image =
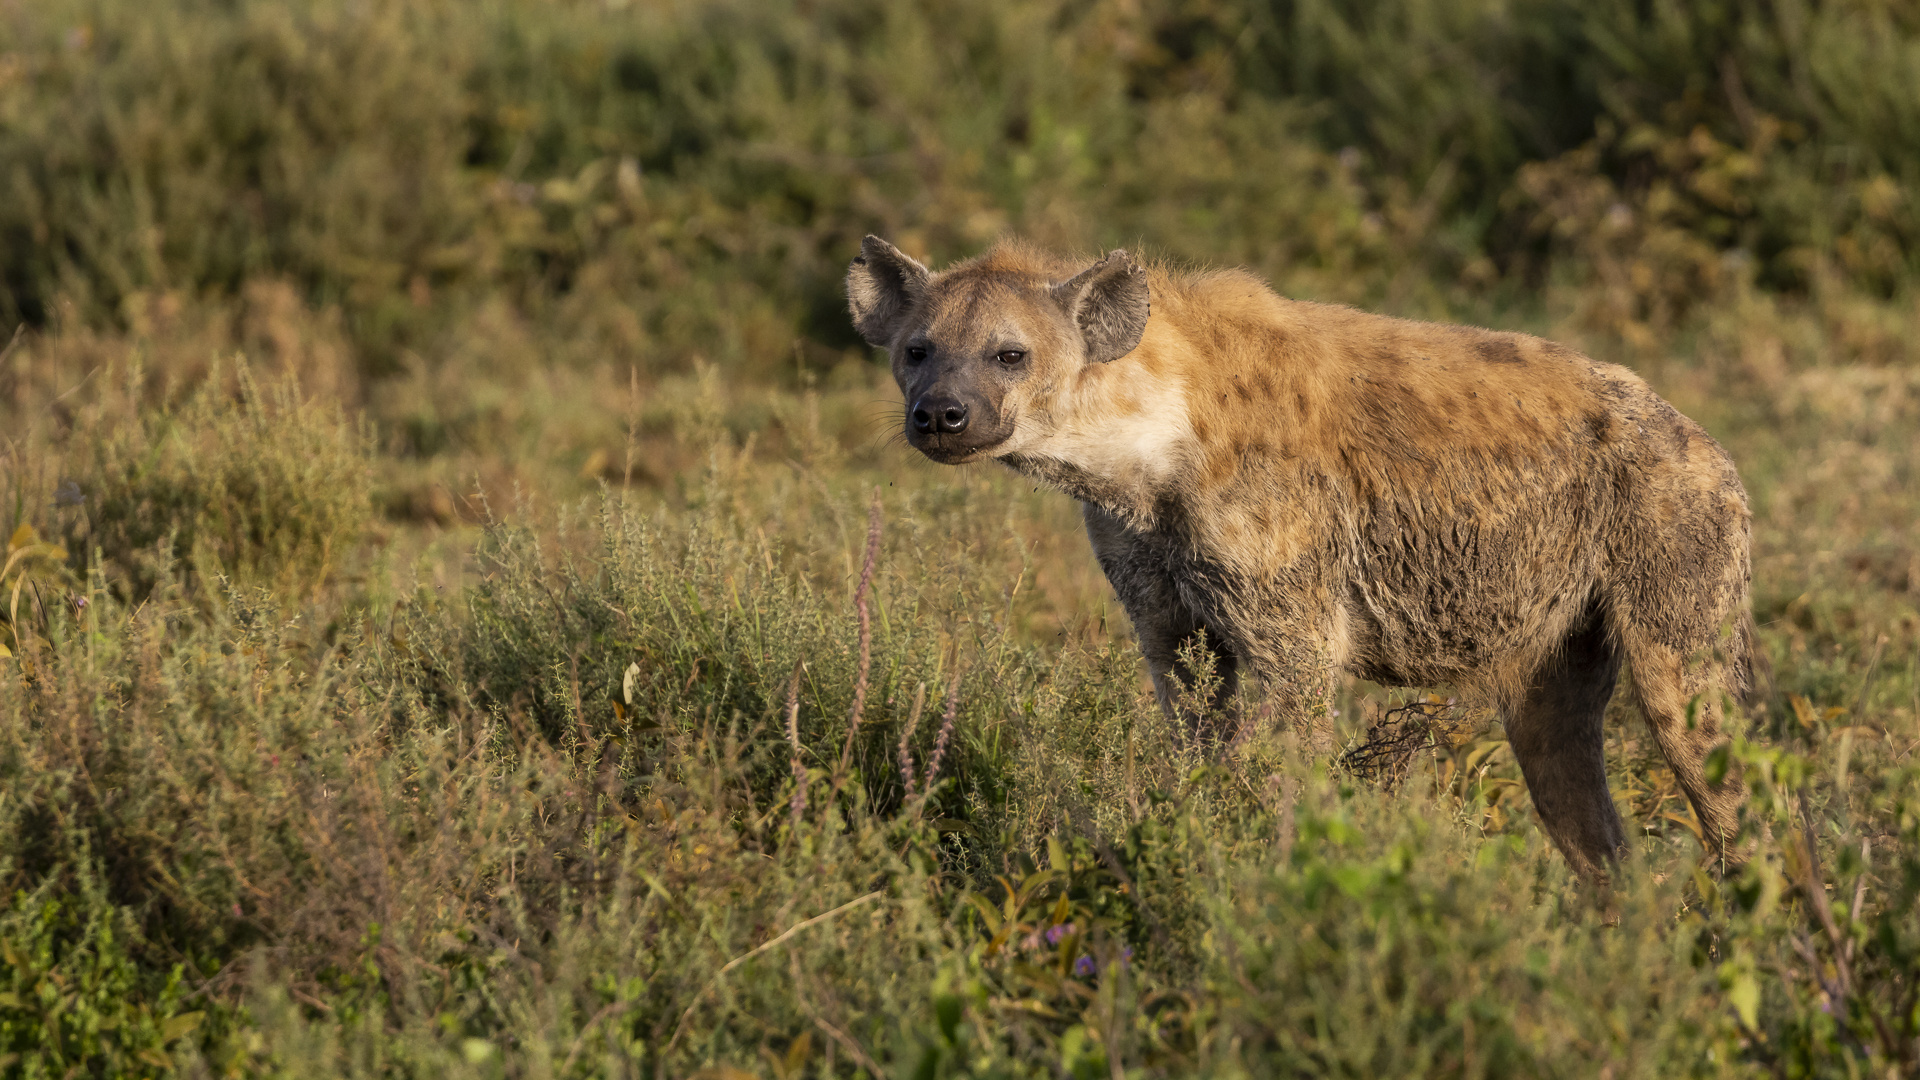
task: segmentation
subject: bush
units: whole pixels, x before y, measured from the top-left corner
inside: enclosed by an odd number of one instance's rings
[[[118,585],[141,597],[170,574],[169,562],[184,560],[208,574],[225,573],[240,582],[276,585],[296,596],[318,587],[357,542],[371,514],[369,459],[365,436],[332,407],[303,401],[291,382],[260,383],[243,365],[231,381],[216,374],[177,404],[140,408],[139,372],[128,373],[126,389],[110,391],[82,409],[66,445],[66,460],[83,502],[67,547],[74,552],[98,551]]]
[[[202,1010],[188,1010],[181,969],[157,970],[140,964],[138,921],[106,901],[97,881],[86,880],[80,890],[57,895],[45,888],[36,895],[16,893],[8,907],[0,910],[0,956],[7,973],[0,985],[0,1069],[10,1076],[33,1078],[69,1075],[126,1076],[170,1069],[174,1063],[167,1049],[195,1031],[206,1017]]]
[[[314,307],[339,306],[369,375],[447,350],[461,323],[491,301],[554,331],[577,363],[607,357],[655,371],[703,357],[771,374],[789,364],[798,338],[817,354],[853,348],[838,282],[862,232],[881,231],[936,261],[971,253],[1007,229],[1073,248],[1143,243],[1185,258],[1244,261],[1300,294],[1431,311],[1553,280],[1603,282],[1626,295],[1592,314],[1607,329],[1670,334],[1671,315],[1743,278],[1795,293],[1830,287],[1891,296],[1920,268],[1920,157],[1914,79],[1920,27],[1899,5],[1831,0],[1788,18],[1749,5],[1385,0],[1360,4],[911,5],[722,3],[672,11],[579,4],[344,3],[151,5],[73,0],[9,14],[0,199],[0,317],[131,326],[161,298],[237,297],[256,278],[290,280]]]
[[[1640,1073],[1737,1073],[1794,1060],[1815,1071],[1898,1063],[1908,1043],[1914,845],[1911,780],[1881,754],[1803,757],[1742,749],[1726,765],[1750,769],[1756,814],[1774,822],[1746,872],[1721,885],[1693,873],[1692,838],[1651,832],[1664,811],[1644,811],[1640,851],[1611,897],[1589,898],[1515,800],[1519,772],[1497,736],[1440,749],[1389,795],[1328,777],[1280,738],[1213,761],[1181,741],[1134,680],[1124,648],[1023,646],[995,557],[959,526],[982,515],[963,495],[887,502],[871,574],[863,569],[857,497],[756,490],[720,465],[694,510],[667,520],[609,504],[593,528],[495,533],[473,590],[444,602],[426,587],[389,612],[277,614],[274,595],[230,588],[187,606],[167,587],[136,609],[107,596],[62,620],[34,667],[0,666],[0,884],[17,895],[14,938],[54,941],[37,970],[81,972],[106,952],[126,1039],[238,1074],[582,1075],[711,1067],[961,1075],[1308,1074],[1534,1075],[1605,1057]],[[902,762],[924,782],[942,685],[965,671],[940,783],[906,792]],[[931,535],[956,554],[930,574],[919,553]],[[1802,835],[1778,814],[1798,804],[1825,824]],[[1833,885],[1833,933],[1804,901]],[[1823,748],[1843,709],[1805,720]],[[868,675],[861,727],[848,736],[862,670]],[[860,578],[872,649],[861,664]],[[770,513],[793,546],[761,541]],[[85,902],[55,918],[49,896]],[[106,1054],[111,1039],[60,1054]]]

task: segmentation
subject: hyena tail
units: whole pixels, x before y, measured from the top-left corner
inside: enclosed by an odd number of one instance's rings
[[[1747,795],[1737,769],[1709,781],[1708,759],[1728,741],[1728,706],[1754,701],[1768,679],[1765,658],[1760,652],[1751,615],[1742,610],[1727,623],[1701,625],[1677,644],[1670,633],[1624,618],[1617,623],[1638,701],[1657,745],[1694,810],[1709,849],[1726,855],[1739,829],[1739,809]]]

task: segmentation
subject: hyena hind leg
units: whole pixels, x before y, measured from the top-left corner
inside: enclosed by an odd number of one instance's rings
[[[1608,634],[1603,620],[1595,610],[1545,663],[1504,712],[1507,735],[1543,827],[1577,873],[1591,881],[1603,881],[1626,848],[1626,835],[1608,786],[1604,755],[1604,716],[1621,667],[1620,651]]]

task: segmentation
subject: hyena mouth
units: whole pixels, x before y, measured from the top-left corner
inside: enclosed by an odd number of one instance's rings
[[[957,465],[990,456],[993,451],[1006,443],[1011,435],[1010,431],[1004,434],[986,439],[969,438],[941,435],[924,435],[910,436],[911,444],[928,458],[942,464]]]

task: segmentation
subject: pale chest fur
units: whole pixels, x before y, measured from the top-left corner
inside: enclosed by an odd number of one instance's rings
[[[1183,380],[1132,357],[1110,364],[1087,368],[1036,396],[1021,419],[1011,450],[1000,459],[1021,473],[1056,486],[1072,496],[1108,510],[1137,528],[1151,528],[1183,486],[1184,475],[1200,450],[1186,406]]]

